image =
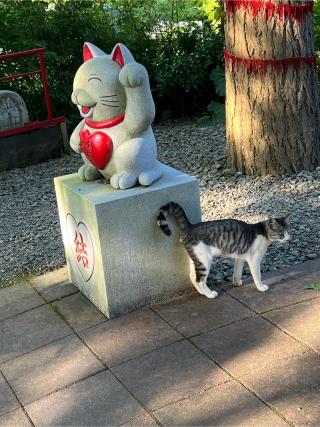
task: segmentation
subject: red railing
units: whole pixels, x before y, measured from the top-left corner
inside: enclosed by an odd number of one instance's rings
[[[64,117],[53,118],[52,106],[50,97],[49,92],[47,79],[45,67],[45,48],[40,48],[31,50],[0,55],[0,61],[5,61],[28,56],[32,56],[37,55],[40,69],[35,70],[27,72],[19,73],[14,73],[6,76],[0,77],[0,81],[5,81],[17,79],[26,77],[31,76],[40,75],[44,94],[44,99],[47,111],[47,120],[38,122],[29,123],[23,126],[11,129],[4,130],[0,131],[0,136],[5,136],[43,127],[59,124],[65,121]]]

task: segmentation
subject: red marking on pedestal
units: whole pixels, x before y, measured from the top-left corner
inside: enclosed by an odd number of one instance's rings
[[[92,276],[94,271],[95,262],[94,249],[93,242],[89,230],[85,223],[81,221],[77,223],[75,219],[70,212],[66,216],[66,226],[68,241],[68,243],[71,248],[74,260],[77,265],[81,275],[85,282],[88,282]]]

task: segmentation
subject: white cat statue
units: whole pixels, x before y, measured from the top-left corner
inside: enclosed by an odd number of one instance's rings
[[[80,179],[90,181],[104,176],[114,189],[127,189],[139,184],[144,186],[148,186],[161,177],[160,163],[156,160],[157,152],[156,143],[151,125],[155,115],[155,108],[150,88],[147,71],[142,65],[136,62],[128,49],[120,43],[115,46],[110,56],[106,54],[91,43],[85,43],[83,49],[84,62],[80,67],[75,75],[71,100],[77,106],[83,119],[74,130],[70,139],[70,144],[73,150],[81,154],[84,163],[78,171]]]

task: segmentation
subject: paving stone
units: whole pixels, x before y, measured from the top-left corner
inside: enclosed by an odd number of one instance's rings
[[[207,358],[189,342],[185,341],[176,343],[112,368],[116,375],[137,398],[141,402],[147,407],[151,409],[159,408],[169,403],[195,394],[210,387],[230,380],[230,377],[221,369]]]
[[[65,296],[67,296],[78,292],[78,288],[75,287],[69,280],[68,271],[66,266],[62,268],[31,279],[31,283],[37,290],[47,302],[51,302]]]
[[[22,409],[19,409],[12,411],[9,413],[0,417],[0,426],[3,427],[31,427],[32,425],[30,421]]]
[[[263,367],[274,363],[282,359],[289,358],[307,351],[307,348],[303,346],[295,340],[259,316],[246,319],[220,329],[192,338],[192,341],[207,354],[222,365],[234,375],[238,376],[245,373],[263,368]]]
[[[121,363],[176,341],[182,338],[180,335],[156,314],[147,309],[134,312],[122,316],[81,332],[80,335],[92,350],[109,366]]]
[[[58,309],[57,310],[69,324],[72,327],[77,331],[99,324],[108,320],[83,294],[78,293],[62,299],[54,303],[53,304],[54,309]]]
[[[8,412],[20,407],[20,405],[18,401],[10,388],[1,373],[0,374],[0,415],[1,415]]]
[[[145,413],[145,414],[141,416],[127,422],[123,424],[120,425],[123,427],[145,427],[149,426],[154,427],[158,426],[158,425],[154,418],[152,418],[149,414]]]
[[[144,410],[139,404],[127,391],[115,377],[108,371],[96,375],[41,399],[25,407],[26,410],[33,422],[37,426],[110,426],[119,425],[144,414]]]
[[[178,298],[166,303],[154,306],[153,309],[156,311],[179,331],[179,332],[188,337],[210,330],[212,330],[235,321],[241,319],[251,316],[253,314],[248,309],[228,295],[222,294],[217,298],[213,299],[209,299],[198,294],[192,294]]]
[[[55,391],[63,387],[71,384],[96,372],[105,368],[81,341],[75,336],[69,336],[1,365],[1,369],[14,390],[20,401],[23,405]]]
[[[42,306],[0,322],[0,364],[13,358],[47,344],[65,336],[72,332],[62,319],[57,316],[49,306]]]
[[[320,387],[320,357],[315,353],[311,351],[289,361],[280,363],[276,365],[247,375],[242,378],[243,382],[268,404],[272,405],[283,414],[290,421],[296,426],[319,426],[320,418],[320,407],[319,403]]]
[[[240,426],[247,427],[266,426],[270,427],[275,426],[288,426],[288,424],[242,386],[236,382],[233,381],[213,388],[200,394],[167,406],[155,412],[155,415],[163,425],[172,426]]]
[[[0,321],[4,319],[8,318],[26,311],[38,306],[44,304],[43,299],[28,285],[24,283],[20,283],[13,286],[5,288],[0,288]]]
[[[320,264],[319,260],[308,262],[280,270],[263,276],[263,282],[270,286],[269,292],[262,292],[258,291],[252,282],[240,287],[225,288],[227,292],[252,309],[261,313],[288,305],[314,298],[320,297],[320,293],[304,289],[305,285],[317,282],[320,282]]]
[[[269,319],[276,324],[282,329],[295,337],[311,346],[312,348],[320,353],[320,323],[319,319],[320,311],[320,299],[317,299],[308,301],[273,311],[267,313],[265,317]]]

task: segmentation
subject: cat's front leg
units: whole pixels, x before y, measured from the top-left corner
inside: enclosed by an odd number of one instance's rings
[[[243,259],[237,258],[239,259],[235,259],[234,267],[233,280],[233,284],[236,286],[241,286],[242,284],[242,279],[241,281],[242,273],[245,261]]]
[[[260,266],[261,260],[256,258],[251,258],[248,262],[249,266],[255,285],[259,291],[264,292],[268,290],[269,288],[267,284],[262,283],[261,278],[261,273]]]

